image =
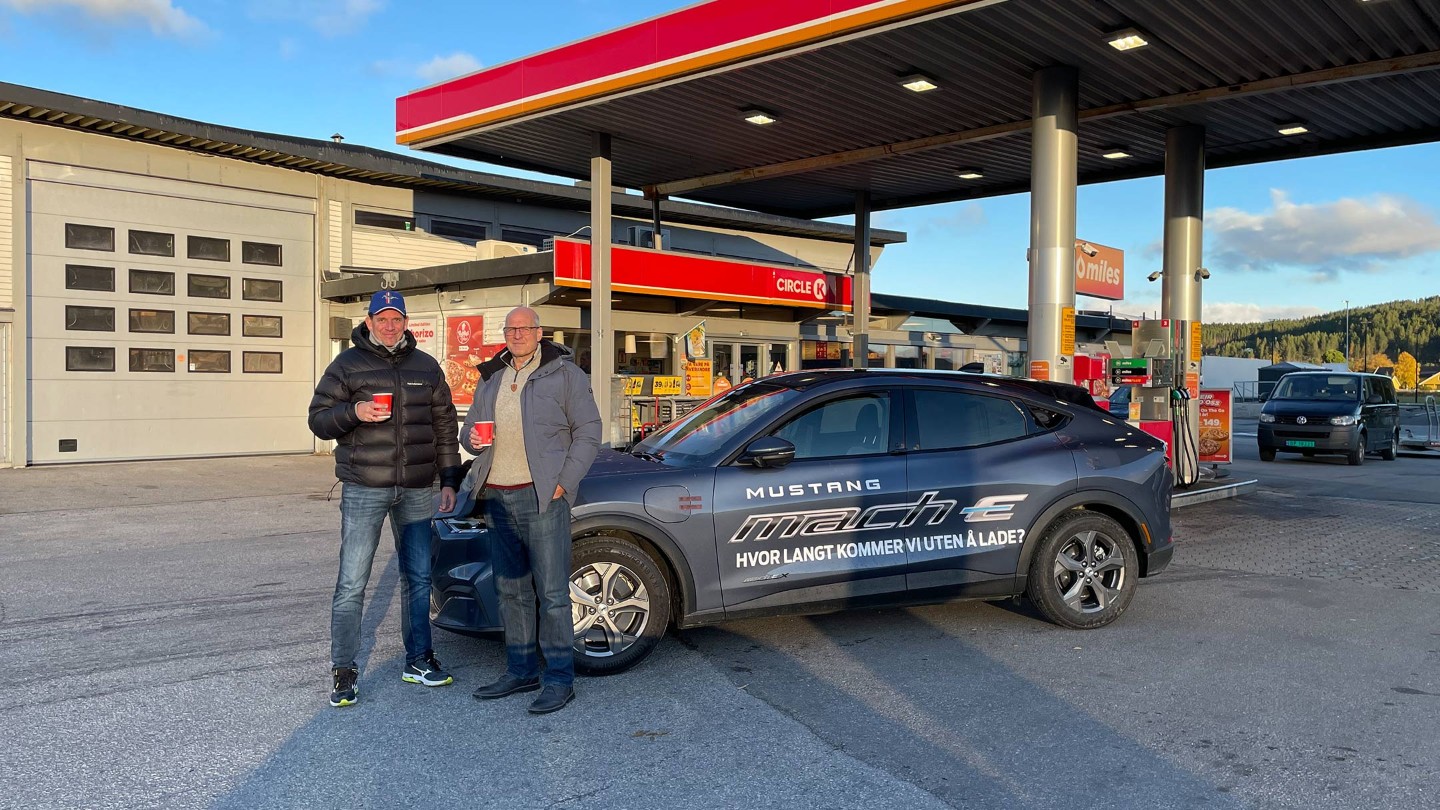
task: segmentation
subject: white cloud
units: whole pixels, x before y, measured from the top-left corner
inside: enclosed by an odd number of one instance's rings
[[[1284,268],[1302,270],[1311,280],[1333,281],[1343,273],[1382,273],[1389,262],[1440,250],[1440,223],[1430,211],[1411,198],[1384,194],[1362,199],[1346,198],[1323,204],[1297,204],[1290,201],[1283,190],[1271,190],[1272,210],[1254,214],[1226,206],[1207,213],[1205,227],[1213,242],[1205,262],[1213,269],[1267,272]]]
[[[147,25],[155,35],[179,38],[192,38],[208,33],[206,26],[183,10],[172,5],[171,0],[0,0],[0,6],[7,6],[21,13],[60,11],[75,9],[92,21],[113,24],[139,23]]]
[[[977,232],[988,226],[988,220],[981,202],[969,201],[950,204],[947,211],[939,215],[920,220],[914,228],[917,236],[942,236]]]
[[[419,67],[415,72],[424,80],[430,82],[438,82],[475,72],[481,68],[481,63],[474,57],[467,53],[461,52],[456,52],[446,56],[437,56]]]
[[[250,7],[252,15],[264,19],[303,22],[326,36],[336,36],[354,33],[365,25],[369,18],[384,7],[384,0],[253,0]]]
[[[1297,319],[1321,314],[1327,311],[1319,307],[1291,305],[1263,305],[1245,302],[1222,302],[1206,303],[1202,302],[1202,320],[1207,323],[1252,323],[1280,319]]]

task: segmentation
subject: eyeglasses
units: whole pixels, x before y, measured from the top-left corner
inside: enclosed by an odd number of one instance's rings
[[[528,326],[524,327],[504,327],[501,332],[506,336],[518,336],[530,330],[537,330],[541,328],[538,326]]]

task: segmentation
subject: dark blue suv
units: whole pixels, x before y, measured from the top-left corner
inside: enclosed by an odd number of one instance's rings
[[[854,606],[1027,596],[1049,620],[1073,629],[1105,626],[1126,611],[1140,579],[1164,569],[1173,553],[1169,513],[1172,482],[1161,442],[1107,414],[1078,386],[950,372],[836,370],[771,376],[728,390],[625,452],[604,449],[579,490],[573,514],[573,610],[577,669],[589,675],[619,672],[645,658],[672,625],[683,628],[743,617],[838,610]],[[453,514],[437,517],[432,618],[438,628],[479,635],[500,633],[488,535],[472,493],[465,493]]]

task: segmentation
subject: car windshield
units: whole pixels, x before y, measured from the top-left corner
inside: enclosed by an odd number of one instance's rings
[[[730,439],[760,419],[786,406],[800,396],[800,392],[792,388],[758,380],[751,384],[739,386],[707,403],[638,443],[632,449],[632,454],[651,458],[676,466],[685,466],[713,453]]]
[[[1291,400],[1359,401],[1361,387],[1359,378],[1351,375],[1337,375],[1308,374],[1283,377],[1277,384],[1272,399]]]

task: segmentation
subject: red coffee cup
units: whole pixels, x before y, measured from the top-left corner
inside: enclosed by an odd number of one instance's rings
[[[494,421],[479,421],[475,423],[472,434],[472,444],[479,446],[489,446],[493,444],[494,438]]]
[[[389,417],[393,403],[393,393],[387,392],[377,393],[372,395],[372,400],[374,404],[384,409],[387,420]]]

